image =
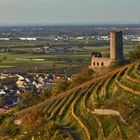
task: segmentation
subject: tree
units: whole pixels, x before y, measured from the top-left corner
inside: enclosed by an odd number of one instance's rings
[[[51,92],[53,95],[60,93],[66,90],[67,88],[70,84],[67,78],[64,77],[64,78],[59,79],[56,84],[56,85],[52,87]]]
[[[129,52],[129,57],[131,61],[140,61],[140,46],[137,46],[134,50]]]
[[[70,86],[70,88],[75,87],[83,83],[92,79],[95,73],[92,69],[86,68],[84,68],[81,72],[74,77],[72,82]]]
[[[112,70],[113,70],[122,66],[123,64],[124,63],[120,60],[116,60],[115,62],[112,62],[109,68]]]
[[[4,55],[3,60],[6,60],[8,58],[5,56]]]
[[[21,110],[22,109],[27,108],[36,104],[42,101],[42,99],[37,93],[33,93],[29,91],[26,91],[24,95],[24,96],[20,102],[17,106],[17,110]]]

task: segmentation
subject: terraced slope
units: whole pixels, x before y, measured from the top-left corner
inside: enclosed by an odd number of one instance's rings
[[[56,122],[63,127],[67,127],[73,130],[79,134],[82,140],[139,140],[140,138],[140,76],[137,71],[137,64],[132,64],[120,68],[100,77],[79,86],[75,88],[65,92],[42,103],[37,105],[21,111],[14,114],[16,119],[21,120],[25,114],[31,113],[33,109],[36,109],[43,114],[47,120],[52,120]]]

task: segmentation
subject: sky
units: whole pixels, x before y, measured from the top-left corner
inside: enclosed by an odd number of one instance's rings
[[[42,24],[46,25],[57,24],[130,24],[134,23],[135,24],[139,24],[140,22],[140,0],[0,0],[0,25],[11,24],[15,25],[22,24],[36,24],[34,25]]]

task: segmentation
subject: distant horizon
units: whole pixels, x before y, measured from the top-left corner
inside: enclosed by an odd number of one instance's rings
[[[126,24],[139,24],[140,22],[140,11],[139,4],[140,6],[140,1],[136,0],[103,0],[69,0],[35,0],[0,0],[0,25],[53,25],[65,25],[70,24],[74,25],[85,24]]]
[[[108,25],[106,26],[113,25],[123,25],[121,26],[128,25],[140,25],[140,23],[58,23],[46,24],[48,23],[45,24],[41,23],[43,24],[29,23],[24,23],[18,24],[19,23],[15,24],[0,24],[0,27],[5,26],[103,26]]]

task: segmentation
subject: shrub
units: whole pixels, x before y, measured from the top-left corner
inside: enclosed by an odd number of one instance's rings
[[[17,108],[16,106],[17,110],[21,110],[22,109],[27,108],[38,103],[42,101],[41,97],[36,93],[32,93],[28,91],[27,91],[24,96],[24,97],[21,101],[17,106]]]
[[[12,125],[10,129],[10,133],[8,133],[12,136],[17,136],[15,135],[19,134],[21,127],[16,125]]]
[[[72,82],[70,86],[70,88],[73,87],[77,86],[83,83],[92,79],[95,73],[92,69],[84,68],[81,72],[74,77]]]
[[[117,60],[111,64],[110,67],[111,70],[121,67],[123,64],[123,62],[119,60]]]
[[[129,57],[132,62],[135,61],[140,61],[140,46],[137,46],[134,50],[129,52]]]
[[[70,84],[70,82],[66,79],[68,78],[63,78],[59,80],[58,80],[55,86],[53,88],[52,86],[51,93],[54,95],[60,93],[66,90]]]

